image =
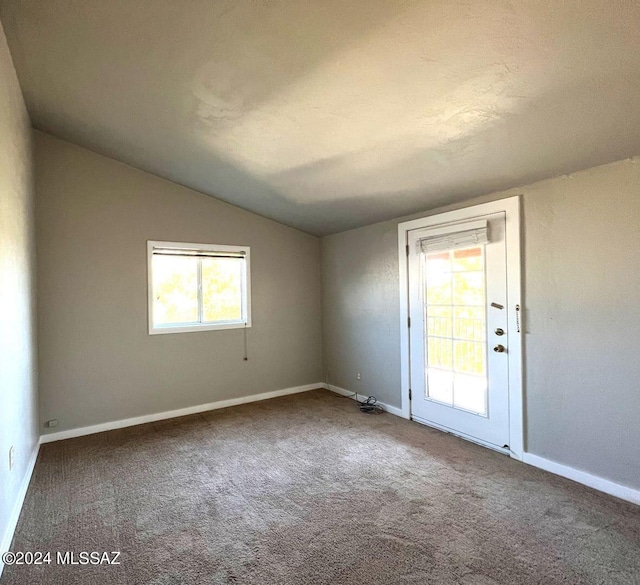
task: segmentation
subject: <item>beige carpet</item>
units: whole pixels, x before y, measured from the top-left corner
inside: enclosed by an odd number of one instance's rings
[[[321,390],[299,395],[43,445],[12,547],[13,551],[121,551],[120,566],[6,566],[1,585],[80,584],[176,585],[181,584],[462,584],[466,585],[521,584],[640,584],[640,509],[456,438],[389,415],[362,415],[354,402]]]

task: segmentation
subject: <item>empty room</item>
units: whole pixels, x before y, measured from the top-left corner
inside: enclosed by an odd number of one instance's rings
[[[376,0],[0,0],[0,585],[392,585],[640,585],[640,3],[636,1]]]

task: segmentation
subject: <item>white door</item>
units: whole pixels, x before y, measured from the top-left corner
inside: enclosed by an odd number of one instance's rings
[[[484,216],[407,231],[411,412],[414,419],[498,449],[509,449],[509,342],[505,229],[505,212],[499,212]]]

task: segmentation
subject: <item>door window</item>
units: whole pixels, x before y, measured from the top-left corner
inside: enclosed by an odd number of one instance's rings
[[[485,416],[487,415],[487,367],[485,262],[484,245],[423,255],[422,267],[425,351],[425,384],[426,398],[457,408]]]

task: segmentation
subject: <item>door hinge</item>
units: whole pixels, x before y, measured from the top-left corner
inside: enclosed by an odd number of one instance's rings
[[[411,326],[411,319],[412,318],[408,317],[408,328],[412,327]]]
[[[409,389],[409,399],[411,402],[412,398],[412,391],[413,390]]]
[[[406,248],[406,255],[408,258],[409,254],[409,246],[407,243]]]

